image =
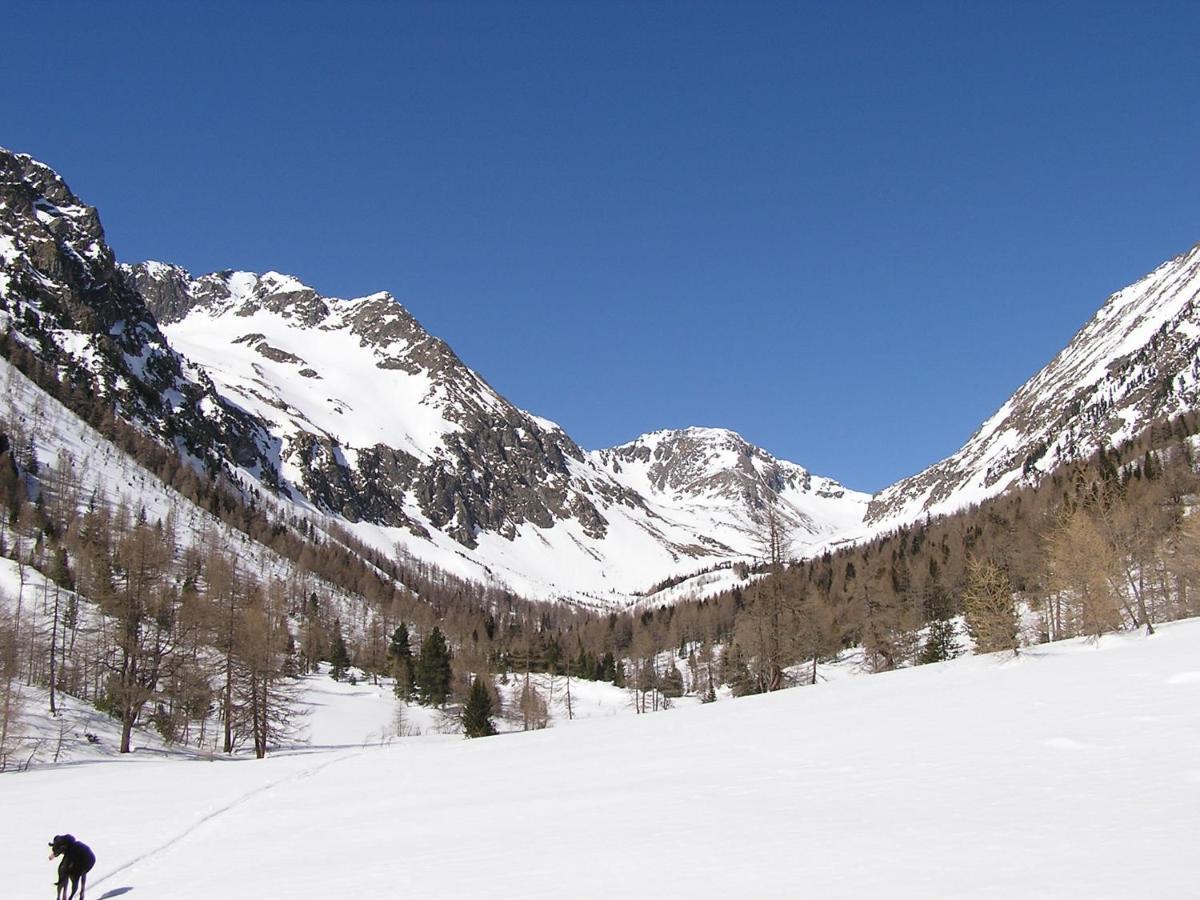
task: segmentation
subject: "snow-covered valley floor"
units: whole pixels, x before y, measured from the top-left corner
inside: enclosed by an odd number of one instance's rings
[[[531,897],[1199,897],[1194,858],[1200,815],[1200,620],[1164,625],[1154,637],[1130,634],[1029,648],[1018,658],[982,657],[643,716],[598,717],[543,731],[468,741],[446,735],[365,745],[362,734],[337,741],[337,717],[357,728],[383,711],[330,713],[312,749],[261,760],[215,761],[153,758],[95,759],[0,776],[0,844],[5,898],[50,896],[54,865],[46,860],[46,841],[68,831],[91,844],[99,859],[88,887],[88,897],[174,898]],[[365,692],[329,693],[328,704],[378,701]]]

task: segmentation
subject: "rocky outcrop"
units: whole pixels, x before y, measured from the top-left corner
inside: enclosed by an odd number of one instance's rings
[[[220,398],[205,374],[191,369],[171,348],[140,295],[128,285],[105,239],[97,211],[82,202],[53,170],[27,156],[0,150],[0,327],[81,392],[172,448],[179,448],[214,471],[240,466],[260,472],[267,483],[272,481],[271,443],[253,420]]]
[[[949,512],[999,493],[1017,484],[1033,484],[1055,468],[1137,435],[1158,418],[1198,408],[1200,400],[1200,245],[1157,268],[1142,280],[1113,295],[1053,361],[1022,386],[954,455],[878,493],[868,509],[867,522],[879,526]]]
[[[281,461],[304,495],[320,507],[347,518],[427,533],[427,526],[444,532],[466,547],[474,547],[481,531],[512,539],[524,523],[547,529],[562,521],[575,521],[590,538],[603,539],[607,523],[586,483],[581,482],[572,468],[587,468],[583,453],[564,433],[516,409],[459,359],[446,343],[427,333],[410,313],[387,292],[351,300],[324,297],[287,275],[220,272],[194,278],[181,269],[156,262],[125,267],[125,281],[185,347],[188,328],[238,331],[227,344],[245,346],[279,366],[269,369],[258,364],[224,384],[224,390],[258,404],[260,424],[282,442]],[[318,347],[333,338],[353,347],[353,363],[363,368],[364,389],[395,393],[396,406],[373,412],[394,419],[394,441],[361,442],[343,437],[337,423],[319,424],[330,407],[356,428],[356,420],[372,415],[359,404],[355,389],[336,396],[317,382],[327,381],[351,360],[324,358]],[[207,355],[203,348],[189,351],[199,366],[213,373],[231,366],[218,345]],[[603,500],[637,504],[637,498],[609,483]],[[425,429],[438,434],[436,442],[410,433],[412,418],[422,418]],[[315,383],[311,392],[296,388],[293,373]]]
[[[750,534],[756,531],[768,507],[781,515],[802,545],[827,539],[839,530],[859,524],[869,496],[847,489],[832,479],[814,475],[799,465],[778,459],[733,432],[716,428],[691,428],[650,433],[619,447],[591,453],[593,463],[612,474],[615,479],[655,500],[677,508],[708,509],[726,520],[730,526]]]

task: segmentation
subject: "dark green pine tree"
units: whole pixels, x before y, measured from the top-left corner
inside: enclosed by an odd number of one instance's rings
[[[414,693],[414,661],[410,646],[408,629],[406,623],[401,623],[394,631],[388,647],[388,656],[391,663],[392,673],[395,680],[394,691],[397,697],[404,700],[410,699]]]
[[[430,633],[422,643],[419,657],[415,669],[415,690],[421,704],[441,706],[446,703],[450,695],[451,677],[451,660],[452,656],[444,636],[438,627],[434,626]]]
[[[741,647],[735,643],[727,645],[726,652],[721,656],[724,672],[723,678],[730,686],[735,697],[739,697],[762,692],[762,686],[753,676]]]
[[[544,656],[545,658],[545,670],[554,674],[562,674],[561,662],[563,655],[562,650],[557,640],[552,639],[546,647]]]
[[[926,639],[922,648],[919,660],[920,664],[934,663],[951,659],[958,655],[957,631],[952,620],[948,619],[934,619],[929,622]]]
[[[352,664],[348,651],[342,635],[340,620],[335,620],[330,645],[330,661],[332,668],[331,674],[334,679],[340,681],[345,675],[347,670]]]
[[[598,668],[599,673],[597,679],[611,682],[616,686],[620,687],[624,684],[618,684],[618,677],[617,664],[612,651],[607,651],[604,655]]]
[[[682,697],[684,693],[684,684],[682,676],[678,669],[672,662],[668,662],[660,678],[659,688],[665,697],[672,698]]]
[[[612,660],[612,672],[613,670],[612,682],[615,687],[622,688],[626,687],[625,670],[624,665],[622,661]]]
[[[927,635],[918,659],[918,664],[929,664],[951,659],[958,655],[957,631],[952,620],[954,613],[952,600],[937,578],[933,578],[927,588],[924,600],[925,612],[928,622]]]
[[[492,721],[493,707],[491,696],[483,677],[475,677],[468,698],[462,714],[462,720],[465,737],[472,738],[496,735],[496,729]]]

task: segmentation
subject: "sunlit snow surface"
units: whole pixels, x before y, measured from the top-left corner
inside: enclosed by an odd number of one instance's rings
[[[125,889],[133,898],[553,897],[1194,897],[1194,852],[1200,799],[1200,620],[1164,626],[1154,638],[1134,634],[1027,649],[1019,658],[981,657],[651,715],[593,719],[537,732],[470,741],[444,736],[364,746],[361,733],[324,741],[328,749],[238,762],[108,760],[0,777],[0,840],[5,848],[5,896],[45,895],[54,868],[45,858],[45,841],[66,830],[91,843],[99,858],[88,892],[93,899]],[[363,716],[346,712],[347,729],[362,731]]]
[[[498,414],[517,411],[458,360],[440,375],[429,370],[430,361],[413,351],[432,339],[414,322],[390,343],[370,329],[389,316],[408,315],[388,294],[344,300],[316,297],[289,275],[238,273],[204,276],[190,285],[221,283],[222,299],[200,304],[181,319],[162,326],[173,347],[207,373],[224,396],[256,415],[281,445],[281,475],[298,488],[306,477],[290,450],[298,433],[326,435],[337,441],[349,469],[356,467],[360,450],[381,445],[407,452],[424,464],[441,458],[454,466],[443,441],[457,431],[462,403]],[[732,477],[748,448],[738,435],[719,429],[687,429],[697,448],[697,457],[686,461],[696,483],[683,490],[663,491],[650,484],[642,465],[608,466],[600,453],[566,459],[568,493],[587,497],[604,520],[604,537],[589,532],[577,517],[564,518],[545,528],[524,520],[510,536],[482,530],[469,550],[429,522],[412,490],[402,499],[406,516],[429,535],[364,522],[342,522],[364,541],[389,554],[397,547],[458,576],[504,587],[530,599],[568,599],[593,608],[623,607],[640,601],[646,589],[666,578],[686,576],[738,558],[760,555],[753,516],[756,503],[733,485],[714,490],[723,475]],[[860,527],[869,497],[758,452],[757,477],[768,480],[767,465],[780,465],[789,485],[778,494],[787,515],[797,523],[795,555],[812,555]],[[533,415],[530,424],[549,433],[562,431],[554,422]],[[672,433],[660,432],[638,440],[652,450]],[[305,302],[320,305],[311,322],[300,312]],[[162,264],[146,264],[151,274],[169,271]]]

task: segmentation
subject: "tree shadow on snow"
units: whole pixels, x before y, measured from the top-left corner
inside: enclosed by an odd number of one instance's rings
[[[99,900],[105,900],[126,894],[132,891],[134,887],[128,886],[111,889],[99,897]]]

